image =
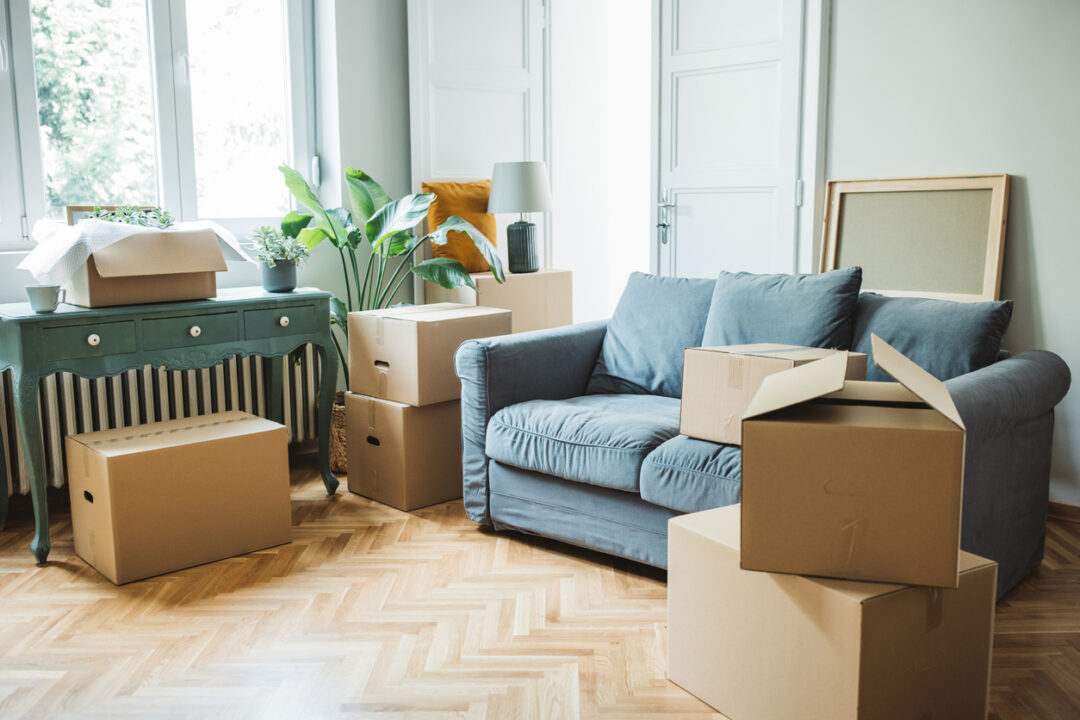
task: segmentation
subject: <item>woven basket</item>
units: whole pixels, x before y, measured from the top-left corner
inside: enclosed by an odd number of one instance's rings
[[[335,473],[348,473],[347,454],[346,413],[343,391],[336,393],[331,415],[330,452],[330,462],[331,470]]]

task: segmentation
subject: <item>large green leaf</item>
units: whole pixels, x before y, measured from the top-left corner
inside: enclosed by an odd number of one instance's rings
[[[377,182],[364,172],[351,168],[347,168],[345,174],[348,189],[353,208],[359,215],[356,219],[357,225],[365,225],[377,211],[391,202],[391,198]]]
[[[348,309],[343,301],[335,297],[330,297],[331,324],[339,326],[342,331],[347,337],[348,333],[348,321],[347,323]]]
[[[401,231],[385,236],[382,240],[379,246],[378,252],[387,257],[395,257],[406,253],[411,247],[413,250],[418,242],[408,231]]]
[[[297,240],[310,250],[314,249],[321,241],[327,238],[326,232],[320,228],[317,227],[313,228],[305,228],[298,233]]]
[[[295,238],[299,235],[300,231],[307,227],[313,218],[313,214],[302,214],[295,211],[290,211],[282,220],[280,225],[282,233],[286,236],[291,238]]]
[[[430,193],[410,194],[387,204],[377,211],[366,224],[365,231],[369,240],[377,252],[381,252],[380,245],[386,236],[412,229],[423,219],[435,195]]]
[[[423,261],[412,268],[412,272],[424,279],[435,283],[445,288],[455,288],[463,286],[467,286],[475,290],[476,286],[471,276],[465,267],[459,261],[444,257],[438,257]]]
[[[445,245],[448,241],[447,233],[452,232],[461,232],[469,237],[488,263],[493,274],[497,281],[502,283],[505,279],[502,263],[496,248],[486,236],[463,218],[456,216],[451,216],[435,230],[424,238],[437,245]]]
[[[324,208],[313,191],[300,173],[285,165],[281,165],[278,170],[283,174],[287,188],[299,202],[313,212],[316,219],[316,226],[322,229],[334,244],[335,246],[342,247],[347,241],[347,232],[342,222]]]

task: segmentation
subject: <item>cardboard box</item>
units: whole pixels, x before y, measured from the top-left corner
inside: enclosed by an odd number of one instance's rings
[[[507,273],[503,284],[498,283],[491,272],[471,274],[478,289],[466,287],[447,289],[430,282],[426,282],[426,297],[429,304],[446,302],[502,308],[512,311],[512,329],[513,333],[557,327],[572,324],[573,320],[572,303],[572,272],[567,270],[543,269],[533,273],[517,274]]]
[[[845,382],[846,360],[838,355],[766,377],[744,416],[742,462],[742,568],[897,583],[951,587],[957,586],[965,441],[965,428],[945,385],[874,335],[872,345],[876,364],[900,383]]]
[[[864,380],[866,374],[867,356],[861,353],[769,343],[685,349],[680,433],[695,438],[733,445],[741,445],[741,423],[743,413],[766,376],[843,352],[847,358],[846,380]]]
[[[462,484],[460,402],[456,400],[420,407],[348,393],[346,397],[348,452],[348,487],[350,491],[398,509],[406,511],[462,497]]]
[[[732,506],[676,517],[669,521],[668,570],[668,671],[671,680],[734,720],[765,718],[900,720],[984,720],[987,710],[997,567],[994,562],[963,552],[957,589],[945,589],[834,580],[742,570],[739,566],[739,506]]]
[[[277,423],[240,412],[227,412],[133,427],[70,436],[66,437],[67,471],[76,554],[113,582],[120,584],[289,542],[291,538],[291,513],[286,429]]]
[[[466,340],[508,334],[511,330],[511,313],[504,309],[443,303],[430,305],[409,306],[349,314],[349,362],[350,392],[417,406],[429,405],[455,399],[460,396],[460,383],[454,371],[453,356],[460,344]]]
[[[64,286],[68,303],[88,307],[96,307],[211,298],[216,296],[216,272],[228,270],[216,232],[207,229],[136,234],[95,251]]]

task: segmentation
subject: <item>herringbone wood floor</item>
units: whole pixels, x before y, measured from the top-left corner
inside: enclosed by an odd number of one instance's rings
[[[69,516],[59,501],[53,515],[53,554],[47,567],[36,567],[27,550],[32,524],[27,503],[20,503],[0,537],[0,717],[204,717],[227,718],[363,716],[397,718],[721,717],[665,679],[665,587],[662,573],[600,555],[524,537],[483,532],[466,519],[458,501],[407,515],[344,492],[327,499],[308,459],[293,467],[294,542],[289,545],[116,588],[73,555]],[[1047,558],[1042,569],[999,605],[992,694],[993,718],[1080,718],[1080,524],[1052,520]]]

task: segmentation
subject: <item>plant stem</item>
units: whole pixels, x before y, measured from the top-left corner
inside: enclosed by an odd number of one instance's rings
[[[341,363],[341,366],[344,376],[346,388],[348,388],[350,384],[349,375],[349,369],[348,362],[342,350],[337,334],[332,331],[331,335]]]
[[[354,284],[357,290],[358,302],[357,310],[362,310],[362,304],[361,289],[358,266],[354,250],[350,249],[349,252],[349,258],[351,262]]]
[[[365,273],[365,277],[361,292],[360,302],[361,310],[370,309],[363,306],[367,297],[368,291],[371,280],[372,268],[375,262],[373,255],[369,255]]]
[[[396,294],[405,280],[409,278],[411,273],[408,273],[401,277],[397,284],[389,294],[388,301],[392,299]],[[412,266],[411,262],[407,264],[409,264],[409,268],[411,271]],[[406,264],[404,261],[402,265]]]
[[[343,270],[343,278],[345,285],[347,300],[346,306],[350,311],[354,309],[352,303],[352,295],[349,282],[348,271],[348,267],[346,262],[345,253],[343,248],[338,248],[341,259]]]
[[[407,265],[411,264],[408,257],[404,257],[399,263],[394,272],[391,276],[387,284],[387,288],[378,299],[377,307],[383,307],[385,302],[388,298],[392,300],[393,294],[392,292],[388,297],[387,293],[393,285]]]
[[[383,291],[383,284],[387,259],[385,256],[379,255],[379,264],[376,283],[373,289],[372,299],[377,301]],[[378,307],[377,303],[374,307]]]

